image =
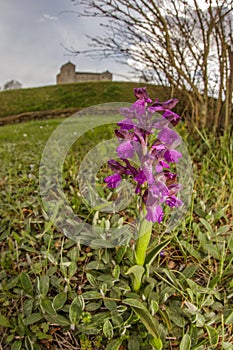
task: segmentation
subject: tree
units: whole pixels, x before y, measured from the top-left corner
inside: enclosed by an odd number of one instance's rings
[[[6,82],[3,86],[3,90],[9,90],[18,89],[22,88],[22,84],[19,82],[15,80],[10,80],[12,81]]]
[[[204,2],[200,0],[91,0],[71,0],[81,5],[83,10],[78,14],[88,16],[99,16],[105,19],[103,26],[105,30],[105,34],[92,38],[92,44],[96,53],[102,57],[116,57],[131,63],[135,69],[142,71],[146,80],[170,86],[173,91],[182,91],[188,102],[192,120],[196,125],[204,127],[208,126],[216,130],[222,125],[229,127],[232,111],[233,45],[232,29],[233,19],[232,11],[233,0],[209,0],[205,2],[206,6],[203,8]]]

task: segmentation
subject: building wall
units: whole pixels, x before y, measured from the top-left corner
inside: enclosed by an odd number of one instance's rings
[[[71,83],[75,81],[76,79],[75,65],[69,62],[61,67],[61,71],[60,72],[57,76],[57,84],[67,83]]]
[[[60,72],[57,76],[57,84],[71,83],[76,82],[100,81],[106,80],[107,81],[112,81],[112,73],[108,72],[108,71],[101,73],[91,73],[87,72],[83,73],[75,71],[75,65],[69,62],[68,63],[62,66]]]

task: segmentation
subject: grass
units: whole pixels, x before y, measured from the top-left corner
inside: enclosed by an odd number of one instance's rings
[[[132,92],[134,87],[141,86],[139,83],[117,82],[91,82],[89,83],[81,83],[57,85],[44,87],[23,89],[7,91],[0,91],[0,117],[19,114],[25,112],[52,110],[59,110],[67,108],[84,108],[98,104],[117,101],[122,102],[132,102]],[[148,85],[148,91],[162,100],[170,97],[168,89],[152,85]]]
[[[0,216],[1,220],[0,235],[1,260],[0,283],[0,348],[8,350],[25,349],[35,350],[42,349],[118,349],[123,350],[152,349],[148,342],[146,329],[121,301],[125,296],[132,297],[129,288],[129,278],[123,273],[132,258],[128,249],[92,249],[87,246],[81,246],[65,237],[53,226],[45,220],[39,193],[38,180],[38,172],[41,155],[47,140],[55,128],[60,124],[62,120],[52,120],[5,126],[0,129],[0,144],[1,162],[0,175],[1,197]],[[216,140],[197,130],[194,137],[181,128],[181,132],[186,143],[193,161],[195,184],[191,205],[185,219],[173,234],[173,239],[154,263],[150,277],[145,282],[145,293],[153,306],[158,329],[164,342],[164,349],[178,350],[182,349],[203,350],[231,350],[233,341],[232,329],[233,315],[232,301],[233,291],[233,238],[232,234],[233,200],[232,194],[233,182],[233,141],[229,134]],[[82,148],[82,154],[78,153],[79,145],[74,146],[70,151],[64,165],[64,187],[72,207],[81,215],[86,215],[88,210],[77,194],[77,174],[80,161],[87,151],[101,140],[111,138],[114,130],[110,125],[93,131],[80,141]],[[96,211],[90,218],[100,225],[107,223]],[[112,224],[121,222],[121,216],[112,215],[107,217]],[[12,113],[26,107],[15,102]],[[135,211],[133,205],[126,213],[127,217]],[[188,345],[189,339],[184,334],[190,335],[192,347]],[[34,108],[46,108],[36,103]],[[155,241],[160,239],[155,234]],[[58,90],[64,87],[53,87]],[[68,87],[75,90],[76,86]],[[48,94],[53,88],[48,88]]]

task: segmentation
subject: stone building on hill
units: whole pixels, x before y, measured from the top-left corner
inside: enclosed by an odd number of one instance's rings
[[[102,73],[82,72],[76,72],[75,70],[75,66],[73,63],[69,62],[61,66],[59,74],[57,74],[56,79],[57,84],[62,84],[78,82],[99,81],[112,81],[112,75],[113,74],[108,71],[106,71]]]

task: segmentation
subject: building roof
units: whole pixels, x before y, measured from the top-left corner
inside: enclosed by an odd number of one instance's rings
[[[62,65],[61,68],[61,69],[66,66],[68,65],[72,65],[74,68],[75,66],[76,65],[71,62],[69,60],[68,62]]]
[[[112,74],[108,71],[102,72],[101,73],[97,72],[96,73],[92,72],[82,72],[78,71],[77,73],[76,71],[76,74],[81,75],[86,75],[84,74],[93,75],[100,75],[105,73],[109,73]]]

